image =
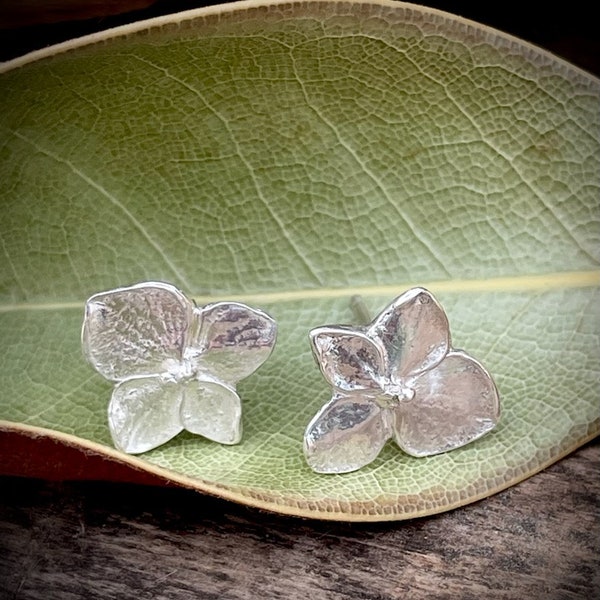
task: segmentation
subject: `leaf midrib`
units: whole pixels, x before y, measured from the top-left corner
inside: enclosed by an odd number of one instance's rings
[[[191,295],[199,305],[222,300],[241,301],[252,303],[271,303],[340,298],[358,295],[367,297],[380,296],[395,296],[416,285],[427,288],[435,293],[472,293],[495,292],[544,291],[560,289],[570,289],[600,286],[600,269],[591,271],[576,271],[478,279],[460,279],[423,282],[407,282],[400,284],[357,286],[338,288],[325,288],[289,290],[243,294],[233,294],[225,296],[211,295]],[[53,311],[82,309],[83,301],[63,301],[65,302],[9,303],[0,306],[0,313],[39,311]]]

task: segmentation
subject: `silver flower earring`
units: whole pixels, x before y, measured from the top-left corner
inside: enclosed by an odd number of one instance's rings
[[[426,289],[414,288],[399,296],[368,325],[361,327],[332,326],[318,327],[309,333],[314,355],[324,377],[334,390],[332,398],[309,423],[304,436],[304,451],[309,466],[318,473],[342,473],[354,471],[372,462],[390,437],[407,454],[417,457],[428,456],[456,449],[477,439],[495,427],[500,417],[500,403],[497,389],[491,376],[479,362],[464,352],[452,348],[447,317],[435,298]]]
[[[276,322],[265,313],[237,302],[219,302],[199,308],[172,285],[158,282],[146,282],[93,295],[87,300],[82,333],[82,343],[85,356],[94,368],[107,379],[116,383],[108,408],[109,427],[116,448],[129,453],[141,453],[164,444],[184,429],[223,444],[237,444],[241,438],[241,402],[236,390],[237,382],[253,373],[270,355],[276,339]]]

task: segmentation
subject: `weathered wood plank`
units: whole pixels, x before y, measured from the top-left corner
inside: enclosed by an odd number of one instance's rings
[[[449,513],[410,522],[375,524],[344,524],[304,521],[263,513],[181,489],[156,488],[116,483],[56,483],[7,477],[0,479],[0,597],[13,599],[146,598],[252,599],[257,598],[364,599],[421,598],[460,599],[491,598],[571,599],[600,597],[600,480],[598,476],[600,445],[598,440],[522,484],[486,500]]]

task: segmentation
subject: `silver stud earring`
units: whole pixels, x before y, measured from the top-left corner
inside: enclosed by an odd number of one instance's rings
[[[270,355],[276,340],[276,322],[265,313],[237,302],[219,302],[199,308],[174,286],[161,282],[146,282],[97,294],[89,298],[86,304],[82,335],[83,351],[91,365],[107,379],[116,383],[108,407],[108,423],[115,446],[124,452],[141,453],[164,444],[184,429],[223,444],[237,444],[241,438],[241,402],[236,390],[237,382],[253,373]]]
[[[414,288],[399,296],[369,324],[363,327],[331,326],[319,327],[310,331],[310,341],[314,355],[324,377],[333,389],[332,398],[309,423],[304,436],[304,451],[309,466],[318,473],[342,473],[354,471],[372,462],[390,438],[406,453],[415,457],[423,457],[453,450],[474,441],[494,428],[500,417],[500,403],[497,389],[491,376],[481,364],[465,352],[452,348],[447,317],[441,306],[426,289]]]

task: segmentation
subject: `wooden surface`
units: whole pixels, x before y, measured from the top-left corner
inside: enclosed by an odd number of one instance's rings
[[[445,514],[414,521],[363,525],[299,520],[260,512],[184,490],[115,483],[62,483],[10,477],[0,478],[0,599],[68,600],[81,598],[150,599],[337,599],[357,598],[367,600],[402,599],[575,599],[600,598],[600,477],[600,444],[597,440],[536,476],[487,500]]]

